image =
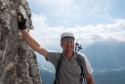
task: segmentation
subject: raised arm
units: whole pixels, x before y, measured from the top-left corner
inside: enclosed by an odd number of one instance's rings
[[[25,30],[21,30],[23,37],[30,47],[34,50],[46,57],[47,57],[47,50],[46,49],[41,47],[37,41],[31,37],[29,33]]]
[[[26,29],[25,25],[26,21],[26,19],[24,19],[22,14],[20,13],[18,13],[18,26],[22,33],[23,37],[23,38],[31,48],[44,56],[47,57],[47,50],[39,45],[39,44],[36,40],[31,37],[29,33],[24,29]]]

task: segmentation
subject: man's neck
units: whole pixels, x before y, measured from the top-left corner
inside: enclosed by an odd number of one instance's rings
[[[63,52],[63,53],[69,61],[74,55],[74,51],[70,51],[68,52]]]

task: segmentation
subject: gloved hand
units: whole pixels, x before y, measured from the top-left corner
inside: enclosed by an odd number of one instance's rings
[[[21,31],[22,30],[26,29],[26,20],[23,15],[19,12],[17,12],[18,16],[18,27]]]

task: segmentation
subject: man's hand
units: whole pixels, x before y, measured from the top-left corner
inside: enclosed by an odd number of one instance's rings
[[[17,16],[18,22],[18,27],[21,31],[22,30],[26,29],[26,20],[23,15],[19,12],[17,12],[18,18]]]

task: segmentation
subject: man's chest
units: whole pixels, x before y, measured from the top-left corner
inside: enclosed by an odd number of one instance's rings
[[[77,61],[75,60],[77,59],[71,59],[70,61],[64,58],[61,65],[60,69],[62,74],[72,75],[75,76],[79,76],[81,74],[81,70],[79,65]]]

